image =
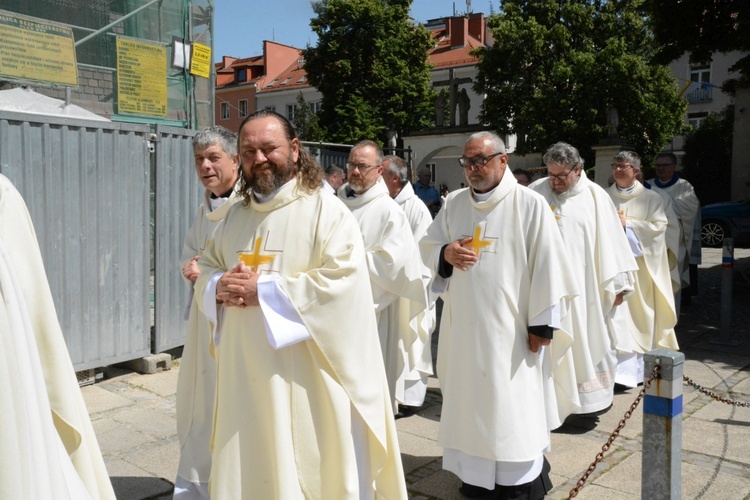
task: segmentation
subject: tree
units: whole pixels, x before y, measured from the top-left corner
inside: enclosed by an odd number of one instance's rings
[[[618,135],[647,159],[655,155],[681,129],[686,103],[678,95],[678,87],[667,67],[650,63],[653,52],[653,38],[639,11],[643,0],[624,0],[616,2],[604,0],[505,0],[500,13],[489,18],[489,26],[496,41],[492,47],[477,49],[476,54],[480,59],[475,90],[486,97],[480,118],[503,134],[519,134],[519,154],[544,150],[557,141],[566,141],[576,146],[587,160],[593,160],[592,146],[607,135],[607,118],[609,107],[614,106],[619,116]]]
[[[730,105],[720,111],[711,113],[702,120],[699,127],[690,131],[686,134],[684,147],[685,155],[683,162],[685,176],[694,185],[696,193],[703,205],[711,203],[729,200],[731,196],[732,153],[734,125],[734,106]]]
[[[298,95],[294,109],[294,123],[297,134],[300,139],[304,141],[322,141],[324,137],[317,114],[312,110],[310,106],[305,100],[301,90]]]
[[[309,82],[319,90],[323,96],[320,120],[328,139],[335,142],[353,142],[367,138],[385,142],[388,129],[395,130],[401,137],[405,132],[428,126],[431,120],[432,103],[435,97],[430,85],[430,69],[427,63],[427,51],[432,45],[431,34],[422,26],[415,25],[408,19],[410,0],[322,0],[312,2],[316,17],[311,20],[311,27],[318,37],[318,45],[304,49],[305,67]]]
[[[677,4],[672,0],[645,0],[645,12],[649,15],[656,41],[660,45],[655,60],[667,63],[678,58],[688,51],[692,63],[707,63],[711,61],[713,52],[725,53],[737,50],[746,52],[750,51],[750,3],[746,0],[682,0]],[[750,84],[750,53],[739,60],[729,71],[740,71],[740,79]]]

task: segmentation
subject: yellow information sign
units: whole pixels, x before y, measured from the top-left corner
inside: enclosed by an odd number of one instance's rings
[[[194,75],[209,78],[210,74],[211,56],[211,47],[197,43],[193,43],[193,48],[190,69],[190,73]]]
[[[20,15],[0,9],[0,76],[11,78],[54,83],[70,86],[78,86],[78,75],[73,33],[70,27],[49,21]]]
[[[167,79],[167,50],[165,46],[138,41],[121,37],[117,37],[117,76],[118,112],[155,116],[166,116],[168,108]]]

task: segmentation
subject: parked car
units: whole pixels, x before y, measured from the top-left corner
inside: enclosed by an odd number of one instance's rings
[[[735,244],[750,242],[750,198],[737,202],[723,202],[706,205],[701,208],[701,238],[703,246],[714,247],[722,247],[724,238],[732,236],[735,240]]]

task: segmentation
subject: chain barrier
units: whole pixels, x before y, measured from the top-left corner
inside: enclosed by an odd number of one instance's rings
[[[597,466],[603,459],[605,454],[610,448],[615,439],[619,436],[620,431],[625,427],[626,423],[640,403],[644,396],[646,391],[656,377],[660,369],[660,365],[655,365],[648,379],[644,384],[637,397],[631,405],[629,410],[625,412],[623,419],[621,419],[617,427],[610,435],[608,440],[602,447],[602,451],[597,454],[594,460],[583,475],[578,481],[575,487],[571,489],[566,500],[576,497],[580,489],[585,485],[588,478],[593,473]]]
[[[698,384],[688,377],[683,375],[683,381],[688,385],[692,387],[702,393],[712,398],[717,401],[727,404],[739,407],[750,407],[750,402],[744,402],[735,400],[721,395],[710,389],[704,387]]]
[[[566,500],[568,500],[577,496],[581,488],[585,485],[588,478],[593,473],[597,466],[603,459],[604,455],[610,448],[615,439],[619,436],[620,431],[625,427],[627,421],[638,406],[643,398],[646,391],[656,377],[661,366],[655,365],[653,371],[629,409],[619,423],[616,429],[611,433],[609,438],[606,443],[602,446],[602,451],[597,454],[594,460],[583,475],[578,481],[573,489],[571,489]],[[689,386],[717,401],[737,407],[750,407],[750,402],[745,402],[726,397],[712,390],[699,385],[687,376],[683,376],[683,381]]]

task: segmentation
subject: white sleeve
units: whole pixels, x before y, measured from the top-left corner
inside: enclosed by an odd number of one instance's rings
[[[642,247],[638,238],[631,226],[630,222],[626,222],[625,234],[630,246],[632,252],[634,257],[638,257],[643,256],[643,252]]]
[[[257,292],[260,305],[263,315],[267,338],[271,346],[275,349],[280,349],[312,338],[311,334],[302,321],[287,295],[278,283],[280,277],[266,274],[259,277],[257,285]]]
[[[218,281],[224,273],[217,271],[210,279],[207,284],[202,298],[204,314],[208,320],[214,327],[213,331],[214,343],[217,347],[220,343],[221,335],[221,321],[223,314],[223,305],[216,303],[216,290]]]
[[[553,305],[535,317],[530,321],[528,326],[549,326],[553,329],[561,329],[561,323],[560,312],[562,309],[562,299],[561,302]]]

